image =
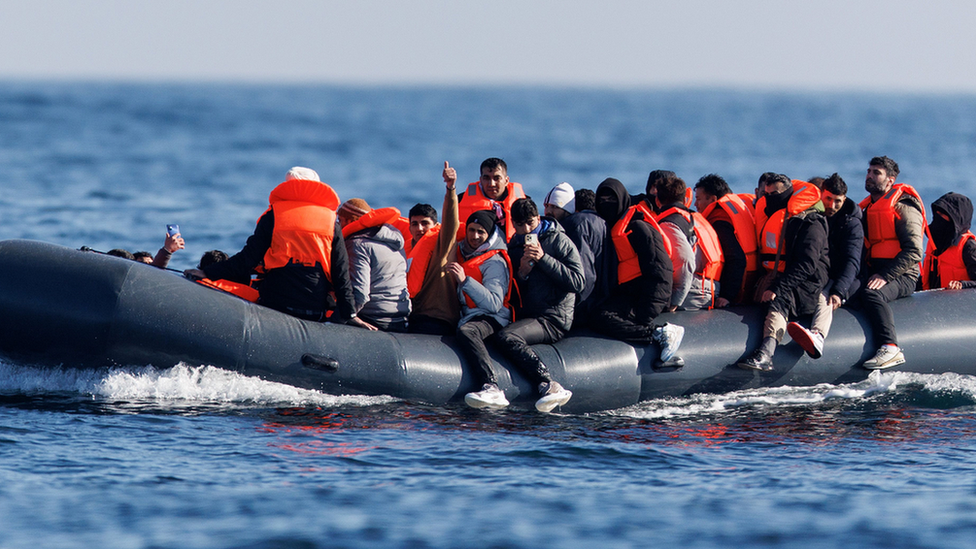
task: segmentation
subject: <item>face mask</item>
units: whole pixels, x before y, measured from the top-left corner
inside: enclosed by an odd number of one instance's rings
[[[937,253],[941,253],[951,246],[955,236],[955,229],[954,224],[938,215],[935,215],[932,222],[929,226],[930,235],[935,246]]]

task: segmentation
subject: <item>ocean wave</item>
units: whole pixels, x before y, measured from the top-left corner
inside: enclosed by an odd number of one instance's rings
[[[271,406],[368,406],[396,402],[393,397],[352,395],[332,395],[279,383],[272,382],[209,366],[192,367],[181,364],[170,368],[158,369],[152,366],[82,369],[58,367],[33,367],[0,362],[0,394],[24,394],[35,395],[67,393],[102,399],[177,405],[217,404]]]

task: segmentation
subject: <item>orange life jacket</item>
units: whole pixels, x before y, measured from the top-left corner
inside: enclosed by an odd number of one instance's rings
[[[274,226],[271,243],[258,269],[265,271],[294,263],[306,266],[320,266],[327,278],[331,281],[330,261],[337,209],[340,203],[337,195],[327,184],[309,180],[289,180],[278,185],[269,196],[270,209],[274,214]]]
[[[398,218],[390,222],[389,224],[395,227],[400,232],[404,239],[405,244],[404,247],[405,252],[409,253],[412,246],[412,236],[410,232],[410,223],[409,219],[402,216],[399,216]]]
[[[503,307],[514,313],[510,305],[510,300],[512,291],[514,275],[510,259],[506,251],[502,249],[493,249],[464,261],[459,262],[467,277],[471,277],[479,283],[483,283],[483,275],[480,269],[480,265],[495,255],[500,254],[504,259],[508,267],[509,279],[505,295],[503,301]],[[468,308],[474,308],[477,306],[471,298],[465,293],[466,304]],[[457,259],[461,259],[460,252]]]
[[[966,231],[956,245],[951,246],[939,255],[935,256],[935,247],[930,238],[928,242],[921,273],[921,281],[924,290],[932,289],[932,273],[937,272],[939,277],[939,288],[944,287],[950,281],[962,281],[971,280],[963,258],[963,248],[968,240],[976,238],[971,231]]]
[[[734,196],[736,196],[745,204],[755,220],[756,202],[756,198],[755,194],[751,193],[738,193]]]
[[[257,289],[247,285],[226,280],[213,280],[206,278],[197,280],[197,282],[203,285],[229,293],[251,302],[257,302],[259,297],[259,293]]]
[[[906,194],[915,198],[919,204],[925,204],[914,188],[906,184],[893,184],[883,197],[872,203],[870,195],[861,201],[859,205],[863,212],[866,226],[865,237],[865,246],[868,257],[874,259],[891,259],[897,256],[902,248],[895,229],[895,222],[898,215],[895,209],[895,204]],[[922,209],[923,225],[926,225],[924,207]]]
[[[437,246],[441,225],[438,224],[433,227],[410,248],[406,255],[407,277],[407,286],[409,294],[411,298],[415,297],[422,287],[432,257]]]
[[[644,220],[654,228],[661,235],[666,252],[670,258],[673,252],[669,241],[655,220],[653,215],[644,204],[640,203],[629,208],[625,213],[614,225],[611,231],[611,236],[618,259],[618,285],[636,279],[642,275],[638,257],[628,238],[631,231],[627,229],[636,211],[641,211],[644,216]]]
[[[460,241],[464,239],[466,230],[465,223],[469,216],[479,210],[493,210],[496,203],[501,205],[505,215],[505,233],[506,241],[510,240],[515,233],[515,229],[511,217],[511,206],[516,200],[526,197],[520,184],[510,181],[506,190],[507,194],[503,201],[497,201],[485,197],[481,188],[480,182],[470,183],[461,198],[458,206],[459,216],[461,223],[456,239]]]
[[[713,228],[702,214],[676,207],[672,207],[656,216],[656,221],[661,222],[668,217],[674,214],[680,215],[688,222],[695,234],[697,241],[693,249],[701,249],[706,263],[702,269],[696,270],[695,274],[699,275],[706,280],[716,281],[720,279],[723,262],[722,250],[716,233]],[[673,261],[673,256],[669,254]]]
[[[820,201],[820,190],[812,184],[804,181],[792,180],[793,192],[785,208],[777,211],[767,218],[765,213],[766,201],[765,195],[758,200],[755,207],[755,216],[759,257],[764,268],[768,271],[777,270],[782,273],[785,269],[785,262],[776,260],[780,244],[787,216],[791,217],[809,209]]]
[[[726,214],[733,227],[735,238],[745,254],[747,263],[746,272],[758,270],[758,249],[756,237],[757,232],[752,208],[754,207],[751,201],[747,202],[743,200],[741,196],[729,193],[707,206],[702,214],[706,219],[714,219],[722,214],[714,211],[718,208]]]
[[[689,208],[689,209],[693,207],[694,199],[694,192],[692,188],[686,187],[683,203],[685,207]]]
[[[377,227],[385,224],[389,224],[400,217],[400,213],[398,209],[394,207],[387,207],[385,208],[373,209],[354,221],[348,224],[342,229],[343,237],[348,239],[351,235],[368,228]]]

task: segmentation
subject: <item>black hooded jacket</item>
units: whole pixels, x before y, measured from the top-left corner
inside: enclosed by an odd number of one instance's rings
[[[839,211],[831,216],[827,217],[827,221],[829,228],[829,256],[830,262],[828,295],[837,295],[845,302],[859,287],[859,274],[864,245],[864,237],[861,210],[853,200],[847,198]]]
[[[770,288],[776,295],[793,301],[793,313],[798,314],[806,314],[814,311],[818,302],[818,295],[827,283],[829,266],[828,247],[828,228],[826,218],[817,210],[812,208],[787,218],[784,237],[784,250],[785,270],[776,279]],[[788,197],[783,197],[782,207],[786,207]],[[768,210],[767,215],[772,212]]]
[[[628,240],[636,253],[641,270],[641,276],[622,285],[615,281],[610,290],[610,299],[622,297],[638,303],[636,309],[641,310],[648,304],[662,304],[666,307],[670,299],[673,274],[673,269],[671,261],[667,254],[662,235],[648,223],[644,219],[640,212],[636,212],[628,225]],[[601,183],[596,191],[597,205],[597,212],[607,223],[609,245],[608,250],[614,250],[612,240],[609,236],[617,222],[631,206],[631,197],[620,181],[610,178]],[[610,275],[616,279],[618,262],[615,250],[610,256]],[[602,196],[612,196],[615,200],[610,202],[601,201]]]
[[[939,256],[950,247],[958,244],[963,234],[970,230],[973,212],[973,207],[969,198],[962,194],[950,192],[933,202],[932,207],[933,212],[932,221],[929,226],[930,237],[935,248],[934,256]],[[962,255],[970,280],[963,282],[963,288],[976,288],[976,240],[970,239],[963,248]],[[941,281],[937,272],[931,273],[930,283],[933,288],[942,287],[950,281]],[[940,212],[946,214],[948,221],[939,216]]]

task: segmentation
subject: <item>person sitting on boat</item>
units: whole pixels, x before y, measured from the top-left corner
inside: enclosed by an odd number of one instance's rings
[[[855,202],[847,197],[848,185],[835,173],[821,182],[821,197],[828,225],[828,250],[829,262],[828,281],[822,292],[825,299],[818,302],[809,330],[796,322],[790,322],[786,328],[792,339],[798,343],[810,357],[816,359],[822,357],[824,341],[830,329],[833,311],[840,307],[855,293],[859,286],[859,274],[864,241],[861,211]]]
[[[701,177],[694,187],[696,210],[702,214],[714,229],[722,250],[723,261],[718,294],[715,300],[715,307],[725,307],[731,304],[741,304],[749,302],[758,276],[758,258],[755,223],[750,204],[734,193],[722,177],[714,173]]]
[[[473,212],[481,210],[492,210],[502,231],[506,242],[516,233],[510,218],[511,205],[518,199],[526,196],[520,184],[515,182],[511,182],[508,175],[506,162],[499,158],[488,158],[481,163],[480,170],[480,180],[468,185],[464,192],[459,195],[459,219],[467,219]],[[458,230],[456,237],[459,242],[466,237],[463,227]]]
[[[577,304],[574,311],[574,327],[585,326],[595,305],[603,301],[609,293],[610,278],[607,274],[609,270],[606,250],[607,226],[605,221],[596,214],[595,191],[588,189],[578,189],[574,195],[575,212],[562,220],[561,224],[570,240],[576,245],[583,266],[584,278],[584,288],[578,295]]]
[[[797,180],[792,181],[784,175],[767,172],[761,179],[765,194],[756,203],[756,221],[759,231],[760,257],[767,272],[760,284],[761,294],[759,301],[768,305],[760,346],[751,354],[736,364],[741,368],[768,372],[773,369],[772,359],[778,344],[786,333],[787,321],[792,317],[813,313],[819,302],[826,302],[821,292],[827,281],[829,264],[828,253],[828,227],[818,189],[812,184]]]
[[[511,209],[512,220],[516,228],[516,234],[508,245],[509,257],[515,270],[520,299],[515,302],[515,321],[499,330],[494,341],[504,356],[508,358],[538,390],[539,398],[534,407],[541,412],[548,412],[570,401],[572,393],[552,378],[550,371],[530,346],[537,344],[552,344],[563,338],[572,326],[576,295],[584,287],[584,274],[578,251],[556,220],[550,217],[540,217],[536,204],[529,198],[516,200]],[[478,408],[493,401],[480,398],[480,392],[466,394],[465,402]]]
[[[445,161],[442,175],[446,186],[442,212],[442,223],[437,225],[437,211],[429,205],[417,205],[409,211],[409,224],[411,236],[411,243],[407,251],[407,283],[412,301],[412,310],[408,324],[409,332],[437,335],[451,335],[455,333],[460,315],[460,306],[456,298],[457,290],[457,280],[444,269],[455,255],[456,234],[459,226],[457,194],[455,190],[457,177],[456,170]]]
[[[575,192],[572,186],[566,182],[562,182],[551,189],[547,194],[543,202],[544,208],[544,215],[552,218],[561,223],[575,211]]]
[[[924,290],[940,288],[953,289],[972,288],[976,287],[976,238],[970,230],[973,211],[973,206],[969,198],[961,194],[949,192],[932,203],[933,219],[929,226],[930,237],[927,246],[921,274],[920,285]]]
[[[347,252],[356,313],[364,321],[384,331],[406,332],[411,304],[407,287],[406,262],[403,254],[404,240],[400,231],[389,223],[400,217],[400,213],[395,207],[372,209],[364,199],[353,198],[342,204],[338,211],[344,242]]]
[[[877,352],[862,365],[868,369],[885,369],[905,363],[904,353],[898,346],[893,316],[888,302],[909,296],[914,292],[920,275],[919,265],[923,258],[923,244],[922,235],[926,222],[923,202],[915,189],[907,185],[895,182],[899,172],[897,162],[885,156],[870,159],[864,186],[869,195],[858,205],[862,209],[865,239],[865,262],[862,266],[862,279],[867,278],[852,300],[865,311],[867,320],[873,331]]]
[[[458,285],[457,298],[460,304],[461,314],[457,330],[457,343],[468,365],[472,367],[471,374],[480,390],[472,402],[487,407],[505,407],[510,403],[499,387],[491,363],[485,340],[511,322],[512,316],[510,301],[513,286],[511,277],[512,269],[503,232],[497,227],[494,212],[490,210],[482,210],[471,213],[465,222],[465,238],[457,243],[456,261],[449,262],[446,268],[456,280]]]
[[[302,167],[294,167],[287,173],[285,181],[277,186],[269,196],[269,206],[259,219],[254,231],[241,251],[224,261],[199,269],[187,269],[184,274],[190,279],[233,280],[248,279],[257,269],[264,273],[257,303],[299,318],[320,321],[326,318],[334,292],[336,313],[332,320],[375,330],[356,316],[348,268],[348,258],[335,212],[339,204],[338,196],[329,186],[321,182],[316,171]]]
[[[149,264],[158,268],[165,269],[168,265],[174,252],[185,249],[185,242],[180,233],[170,234],[167,232],[164,239],[164,244],[150,260]]]
[[[146,264],[151,266],[153,259],[153,255],[147,251],[137,251],[132,254],[134,261]]]
[[[671,293],[673,268],[666,247],[666,238],[644,203],[631,204],[631,196],[619,180],[608,177],[596,189],[596,211],[610,230],[610,241],[613,247],[606,252],[615,260],[609,272],[613,280],[608,297],[594,309],[590,323],[591,328],[598,333],[636,345],[648,345],[653,341],[660,346],[660,362],[669,363],[674,359],[684,334],[684,328],[670,323],[655,326],[654,321],[668,305]]]
[[[673,282],[669,310],[695,310],[712,307],[722,266],[721,248],[714,230],[702,216],[685,204],[687,197],[687,185],[673,171],[655,170],[649,174],[646,186],[646,195],[656,220],[669,242],[673,269]]]

